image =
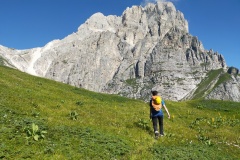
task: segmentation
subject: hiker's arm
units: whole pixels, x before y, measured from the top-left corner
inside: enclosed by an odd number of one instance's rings
[[[170,118],[170,114],[165,104],[163,106],[166,111],[168,115],[169,120]]]

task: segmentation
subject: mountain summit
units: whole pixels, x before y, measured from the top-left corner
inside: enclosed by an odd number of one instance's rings
[[[185,99],[191,99],[195,96],[200,84],[207,79],[212,71],[218,70],[218,76],[211,80],[211,85],[204,87],[202,97],[229,100],[240,101],[240,81],[239,74],[232,76],[228,82],[234,89],[234,93],[229,89],[220,86],[219,80],[227,71],[227,66],[223,56],[211,50],[205,50],[202,43],[196,37],[189,34],[188,29],[188,23],[185,19],[183,13],[177,10],[171,2],[157,2],[156,4],[150,3],[144,7],[138,6],[134,6],[126,9],[120,17],[111,15],[106,17],[101,13],[97,13],[93,15],[83,24],[78,28],[77,32],[70,35],[61,40],[55,40],[47,44],[41,48],[36,48],[25,50],[15,50],[0,46],[0,54],[5,65],[13,66],[22,71],[38,76],[47,78],[90,90],[100,92],[115,94],[119,94],[123,96],[148,100],[151,90],[158,90],[164,99],[168,99],[177,101]],[[227,94],[220,94],[224,90],[228,90]],[[221,85],[226,86],[226,81],[222,81]]]

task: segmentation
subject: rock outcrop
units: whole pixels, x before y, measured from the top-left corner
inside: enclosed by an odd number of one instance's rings
[[[221,84],[213,90],[210,94],[206,96],[206,99],[210,99],[227,100],[238,102],[240,102],[240,76],[236,76],[232,75],[231,77],[232,77],[231,79]]]
[[[226,71],[230,74],[234,75],[238,75],[239,73],[239,69],[238,69],[234,67],[229,67],[228,71]]]
[[[197,37],[193,36],[188,33],[188,23],[184,18],[183,12],[177,11],[173,4],[169,2],[159,2],[155,4],[149,3],[146,7],[134,6],[125,10],[121,17],[115,16],[105,16],[101,13],[97,13],[93,15],[83,24],[79,27],[77,32],[72,34],[61,40],[55,40],[47,44],[41,48],[35,48],[27,50],[15,50],[0,46],[0,55],[12,65],[20,70],[37,76],[44,77],[69,84],[78,87],[82,87],[89,90],[114,94],[147,100],[152,89],[158,90],[164,99],[174,100],[178,101],[184,98],[191,92],[196,89],[198,84],[204,79],[209,71],[227,67],[223,56],[216,52],[205,50],[202,44]]]

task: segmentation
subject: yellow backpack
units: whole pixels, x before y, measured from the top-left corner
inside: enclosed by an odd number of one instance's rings
[[[158,105],[161,103],[161,98],[162,97],[158,96],[154,99],[154,103]]]
[[[153,108],[157,111],[159,111],[162,107],[162,100],[160,96],[152,96],[153,103],[152,104]]]

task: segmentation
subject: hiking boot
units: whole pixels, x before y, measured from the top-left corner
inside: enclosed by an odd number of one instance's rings
[[[159,132],[157,131],[155,131],[155,138],[158,139],[159,137]]]

